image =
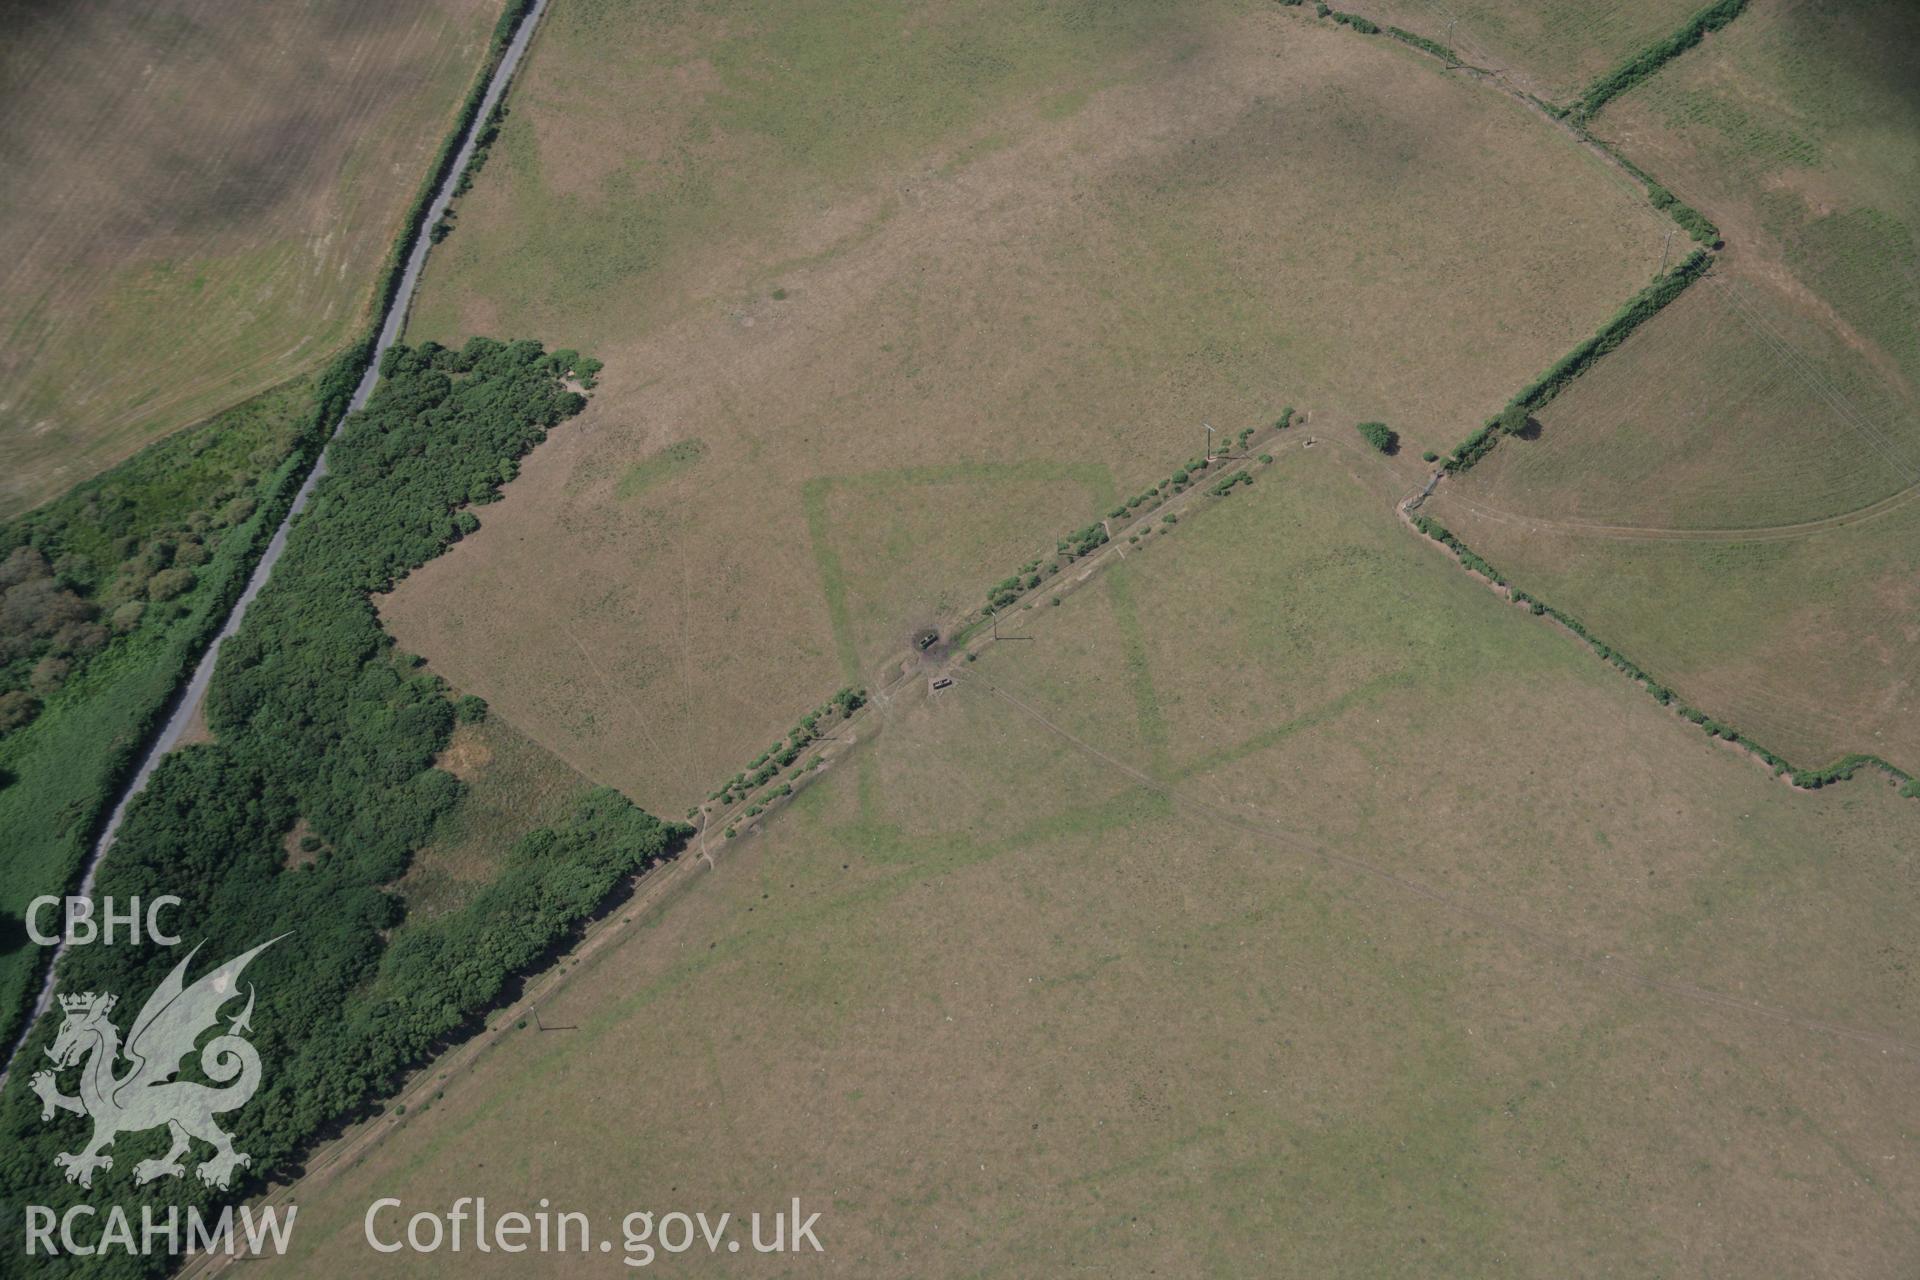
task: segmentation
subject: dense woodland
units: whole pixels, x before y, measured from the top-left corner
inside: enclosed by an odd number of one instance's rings
[[[269,1070],[257,1097],[231,1120],[256,1176],[286,1169],[297,1153],[330,1125],[379,1098],[402,1072],[495,1001],[511,978],[561,940],[631,873],[671,853],[688,829],[656,820],[609,790],[596,791],[564,827],[524,836],[500,877],[462,911],[401,928],[404,907],[389,887],[461,795],[458,781],[432,766],[457,717],[443,684],[393,649],[369,599],[479,525],[470,508],[492,501],[522,455],[585,403],[561,383],[579,359],[526,342],[507,345],[477,338],[463,350],[394,348],[385,358],[379,391],[330,448],[331,470],[295,528],[282,561],[221,656],[207,710],[217,741],[170,754],[133,806],[97,880],[99,895],[180,895],[182,932],[209,966],[278,935],[287,935],[248,969],[259,995],[253,1037]],[[65,1206],[77,1197],[50,1161],[84,1140],[87,1122],[70,1115],[42,1124],[34,1097],[16,1088],[0,1104],[0,1185],[8,1202]],[[126,1018],[180,957],[173,949],[118,946],[75,949],[61,967],[61,989],[119,992]],[[157,1132],[116,1142],[114,1169],[95,1182],[95,1203],[132,1196],[131,1164],[165,1146]],[[203,1201],[214,1195],[191,1178],[139,1191],[143,1203]],[[289,862],[286,839],[299,818],[319,841],[314,855]],[[56,1028],[53,1016],[38,1026],[22,1061],[33,1062]]]
[[[101,824],[176,693],[232,606],[331,426],[339,420],[367,358],[364,346],[346,350],[314,379],[299,379],[227,411],[201,427],[167,438],[55,501],[0,528],[1,612],[0,704],[7,711],[0,735],[0,825],[9,835],[10,855],[0,873],[5,948],[0,949],[0,1034],[11,1044],[38,978],[39,950],[27,946],[17,918],[31,896],[70,889]]]

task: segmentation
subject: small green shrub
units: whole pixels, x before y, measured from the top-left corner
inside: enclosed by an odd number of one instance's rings
[[[1380,421],[1358,422],[1356,429],[1372,448],[1384,454],[1391,454],[1397,450],[1397,434]]]

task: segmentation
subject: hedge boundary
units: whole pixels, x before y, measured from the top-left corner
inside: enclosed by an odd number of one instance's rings
[[[1454,475],[1470,469],[1492,450],[1501,434],[1518,434],[1527,429],[1531,415],[1555,399],[1562,390],[1601,357],[1616,349],[1639,327],[1680,296],[1711,267],[1712,256],[1707,250],[1696,249],[1674,269],[1660,276],[1625,303],[1595,334],[1582,342],[1510,399],[1506,406],[1454,449],[1443,468]]]
[[[1920,798],[1920,779],[1879,756],[1855,752],[1821,768],[1800,768],[1737,729],[1680,700],[1675,693],[1617,649],[1593,635],[1579,619],[1517,587],[1441,523],[1431,517],[1403,512],[1417,531],[1446,549],[1463,568],[1486,579],[1493,589],[1515,605],[1527,608],[1533,616],[1550,619],[1584,642],[1588,648],[1664,706],[1713,737],[1733,745],[1767,765],[1775,777],[1783,777],[1796,788],[1813,790],[1855,777],[1863,769],[1878,770],[1899,786],[1901,797]]]
[[[1628,91],[1657,72],[1674,58],[1701,43],[1707,34],[1728,25],[1746,9],[1747,0],[1717,0],[1696,13],[1676,32],[1635,54],[1596,80],[1569,109],[1571,117],[1579,123],[1589,119],[1614,98]]]
[[[1717,226],[1605,141],[1593,135],[1584,124],[1592,111],[1583,113],[1510,87],[1506,91],[1535,107],[1569,128],[1581,141],[1597,149],[1639,181],[1655,210],[1666,214],[1698,244],[1715,243],[1720,238]],[[1469,67],[1455,50],[1435,40],[1395,26],[1377,24],[1361,16],[1331,9],[1322,3],[1316,12],[1363,34],[1384,34],[1440,60],[1451,69],[1464,67],[1479,73],[1485,69]],[[1695,23],[1710,22],[1700,33],[1723,26],[1744,10],[1746,0],[1724,0],[1695,16]],[[1639,74],[1632,84],[1652,74],[1673,57],[1700,41],[1697,35],[1690,43],[1673,48]],[[1693,28],[1692,22],[1681,33],[1629,60],[1636,65],[1655,50],[1664,49]],[[1608,99],[1632,86],[1627,84],[1608,92]],[[1282,0],[1282,4],[1295,5],[1300,0]],[[1731,11],[1721,15],[1730,5]]]

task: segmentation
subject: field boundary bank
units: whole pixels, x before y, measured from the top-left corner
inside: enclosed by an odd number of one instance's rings
[[[1597,332],[1576,346],[1510,399],[1507,405],[1453,450],[1443,469],[1456,475],[1471,469],[1493,449],[1500,435],[1532,436],[1540,430],[1534,416],[1600,360],[1620,347],[1633,333],[1685,293],[1690,286],[1707,273],[1715,258],[1708,251],[1697,249],[1676,267],[1660,276],[1629,299]]]
[[[1707,35],[1724,27],[1746,11],[1748,0],[1717,0],[1696,13],[1674,33],[1636,53],[1596,79],[1566,111],[1579,122],[1589,119],[1613,99],[1629,91],[1659,71],[1669,62],[1701,43]]]
[[[1601,161],[1639,183],[1650,206],[1664,214],[1696,242],[1718,247],[1719,233],[1716,225],[1604,140],[1592,134],[1581,120],[1574,119],[1568,108],[1549,101],[1511,83],[1503,70],[1472,64],[1447,45],[1393,25],[1379,24],[1358,15],[1334,10],[1321,3],[1316,12],[1363,35],[1381,34],[1441,62],[1447,70],[1464,72],[1470,79],[1505,95],[1555,125]],[[1282,0],[1293,6],[1303,0]]]
[[[139,792],[158,760],[175,746],[210,679],[220,646],[271,569],[271,560],[324,468],[325,449],[353,408],[365,401],[378,374],[374,364],[381,349],[397,338],[407,300],[401,297],[413,252],[427,233],[426,216],[472,130],[516,35],[538,20],[546,0],[508,0],[494,29],[489,49],[418,192],[403,214],[401,228],[373,285],[370,323],[361,337],[323,364],[315,380],[315,404],[306,429],[278,468],[287,469],[262,507],[242,569],[222,581],[203,627],[182,647],[170,694],[146,710],[109,767],[108,779],[84,823],[86,852],[58,890],[85,895],[132,797]],[[8,1079],[15,1056],[50,1003],[64,941],[41,961],[26,994],[0,1016],[0,1042],[10,1046],[0,1068],[0,1086]]]
[[[406,1071],[399,1085],[335,1128],[348,1131],[320,1141],[285,1181],[271,1181],[252,1203],[284,1204],[296,1186],[313,1176],[327,1176],[406,1123],[408,1106],[418,1098],[420,1112],[453,1073],[469,1068],[505,1036],[521,1029],[581,961],[622,937],[678,891],[691,886],[697,861],[717,870],[711,836],[724,823],[723,842],[754,835],[821,774],[885,730],[885,707],[915,681],[936,678],[906,649],[882,664],[897,673],[870,696],[865,688],[847,687],[799,722],[810,731],[806,741],[794,743],[790,774],[748,775],[746,787],[727,784],[735,799],[715,810],[713,797],[690,812],[691,834],[666,855],[623,878],[578,925],[574,933],[544,953],[538,963],[513,974],[503,998],[476,1014],[469,1033],[450,1036],[437,1052]],[[1143,508],[1076,562],[1085,566],[1075,575],[1060,574],[1004,604],[970,611],[971,623],[954,633],[955,646],[944,669],[957,679],[963,666],[1002,638],[991,625],[994,615],[1037,608],[1040,597],[1089,589],[1103,571],[1132,553],[1140,529],[1157,524],[1169,531],[1179,522],[1165,518],[1203,510],[1233,493],[1241,477],[1274,464],[1273,454],[1259,453],[1252,442],[1270,445],[1293,426],[1289,407],[1267,434],[1251,428],[1239,435],[1238,451],[1200,460],[1210,483],[1193,482]],[[232,1257],[202,1254],[186,1263],[180,1275],[208,1275],[224,1269]],[[827,720],[828,708],[840,710],[825,726],[832,732],[812,733],[811,720]],[[788,746],[785,739],[755,764]]]
[[[1586,123],[1609,102],[1640,84],[1746,12],[1748,0],[1718,0],[1695,13],[1680,29],[1628,58],[1590,84],[1573,106],[1557,106],[1508,84],[1500,74],[1466,66],[1455,51],[1437,42],[1335,12],[1321,2],[1318,12],[1365,34],[1385,33],[1520,100],[1562,126],[1576,140],[1643,184],[1650,203],[1703,245],[1628,300],[1604,327],[1552,366],[1456,448],[1434,480],[1467,471],[1493,449],[1500,434],[1529,435],[1539,429],[1531,416],[1708,272],[1721,245],[1717,225],[1675,195],[1613,145],[1593,135]],[[1876,754],[1851,753],[1820,769],[1800,769],[1737,730],[1676,699],[1673,693],[1571,616],[1515,587],[1435,519],[1414,514],[1425,493],[1397,504],[1400,518],[1446,551],[1463,569],[1486,580],[1490,589],[1539,616],[1547,616],[1676,713],[1765,764],[1798,789],[1809,790],[1853,778],[1862,769],[1878,770],[1898,785],[1902,797],[1920,797],[1920,779]],[[1595,536],[1656,541],[1778,541],[1877,519],[1920,496],[1919,482],[1855,510],[1808,522],[1744,530],[1662,530],[1535,520],[1462,499],[1466,506],[1494,516]]]
[[[1293,428],[1293,409],[1289,405],[1269,429],[1242,429],[1231,448],[1205,458],[1191,458],[1171,471],[1166,479],[1056,542],[1051,565],[1047,553],[1022,566],[1020,572],[987,588],[987,603],[964,612],[940,640],[946,647],[946,660],[936,666],[921,663],[913,649],[897,651],[877,665],[879,670],[895,672],[870,698],[866,687],[849,685],[803,718],[788,736],[765,751],[686,814],[700,838],[696,854],[711,862],[706,836],[715,824],[724,822],[723,840],[756,833],[756,820],[772,815],[804,788],[832,751],[821,744],[848,740],[815,731],[820,720],[837,730],[855,725],[870,704],[885,705],[913,680],[950,677],[999,639],[998,620],[1003,615],[1023,613],[1088,587],[1104,569],[1147,545],[1157,527],[1162,538],[1206,498],[1221,499],[1274,463],[1273,455],[1259,450],[1273,447]],[[844,483],[850,477],[825,477],[807,484]],[[829,721],[829,711],[840,707],[840,719]],[[896,473],[862,473],[875,478]]]
[[[1674,300],[1711,267],[1712,253],[1722,247],[1718,226],[1613,147],[1590,132],[1584,122],[1592,116],[1550,103],[1507,82],[1503,73],[1468,64],[1448,45],[1406,30],[1334,9],[1321,0],[1315,13],[1364,35],[1384,35],[1517,101],[1555,124],[1576,142],[1641,185],[1649,204],[1701,246],[1674,268],[1663,272],[1624,304],[1606,324],[1512,398],[1502,410],[1453,450],[1444,467],[1449,475],[1468,470],[1495,447],[1498,434],[1520,434],[1537,428],[1530,417],[1601,357],[1618,347],[1637,327]],[[1611,91],[1599,104],[1632,87],[1744,12],[1748,0],[1720,0],[1697,13],[1679,32],[1639,52],[1587,90],[1581,101],[1626,67],[1644,67],[1633,80]],[[1291,8],[1304,0],[1282,0]]]
[[[1800,790],[1813,790],[1851,779],[1862,770],[1877,770],[1898,786],[1901,797],[1920,798],[1920,779],[1882,757],[1865,753],[1851,753],[1822,768],[1800,768],[1731,726],[1680,700],[1677,694],[1615,648],[1596,637],[1576,618],[1519,588],[1436,519],[1416,514],[1405,500],[1395,508],[1403,522],[1442,549],[1454,562],[1506,601],[1552,623],[1585,643],[1593,652],[1675,714],[1769,767],[1773,776]]]

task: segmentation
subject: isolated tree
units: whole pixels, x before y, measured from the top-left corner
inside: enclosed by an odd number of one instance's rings
[[[1381,422],[1371,421],[1357,424],[1357,429],[1372,447],[1384,454],[1392,454],[1397,449],[1398,435]]]

